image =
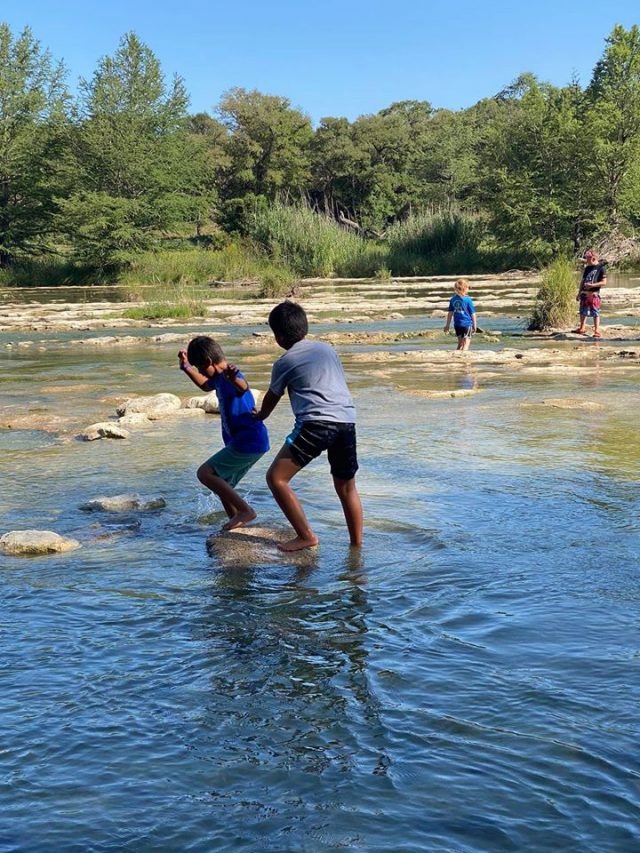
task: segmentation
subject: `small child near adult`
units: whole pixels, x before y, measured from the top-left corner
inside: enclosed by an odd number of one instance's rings
[[[599,263],[597,253],[591,249],[585,252],[584,259],[585,265],[576,299],[579,303],[580,323],[578,328],[573,331],[578,334],[586,334],[586,323],[589,316],[593,318],[594,331],[593,338],[601,338],[600,327],[601,305],[600,287],[607,285],[606,267],[605,263]]]
[[[459,279],[454,286],[455,293],[450,300],[444,332],[448,333],[453,319],[455,333],[458,339],[457,351],[465,351],[469,349],[471,341],[471,335],[477,331],[477,322],[474,304],[470,296],[468,296],[469,286],[468,281],[464,279]]]
[[[231,530],[242,526],[255,519],[256,514],[252,507],[238,495],[235,487],[251,468],[269,449],[268,433],[265,424],[254,419],[255,400],[243,375],[237,367],[227,361],[221,348],[215,340],[207,336],[199,336],[190,341],[187,349],[181,349],[178,354],[180,369],[202,390],[214,390],[218,399],[224,448],[213,455],[197,469],[197,477],[200,482],[218,496],[229,519],[223,526],[223,530]]]
[[[362,546],[363,516],[361,503],[355,482],[355,475],[358,468],[356,445],[355,409],[339,357],[332,347],[322,342],[305,340],[308,330],[308,322],[304,309],[294,302],[283,302],[273,308],[269,316],[269,324],[278,345],[287,351],[273,365],[270,386],[255,417],[261,421],[269,417],[287,389],[296,424],[267,472],[267,482],[277,502],[296,533],[295,538],[280,544],[279,548],[287,553],[318,545],[318,538],[310,526],[300,502],[290,486],[290,481],[300,470],[326,450],[328,455],[335,490],[341,502],[352,546]]]

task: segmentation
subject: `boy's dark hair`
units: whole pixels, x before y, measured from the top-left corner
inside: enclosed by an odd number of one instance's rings
[[[286,349],[303,339],[308,333],[308,321],[304,309],[297,303],[286,301],[274,307],[270,313],[268,321],[270,328]]]
[[[212,338],[208,336],[198,336],[190,341],[188,345],[187,354],[189,363],[197,367],[205,366],[209,359],[212,364],[218,364],[226,359],[225,358],[223,351],[219,344]]]

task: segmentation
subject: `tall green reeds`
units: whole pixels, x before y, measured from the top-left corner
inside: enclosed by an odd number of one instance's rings
[[[299,275],[325,277],[334,275],[365,274],[361,270],[366,268],[370,276],[381,264],[374,259],[376,245],[340,227],[333,219],[313,211],[304,205],[288,206],[278,203],[270,207],[257,210],[250,227],[250,236],[260,249],[273,261],[289,267]]]
[[[480,248],[485,232],[484,226],[479,218],[469,214],[456,212],[414,214],[403,221],[395,223],[387,230],[388,258],[387,264],[396,275],[446,274],[469,273],[481,269],[485,262]]]
[[[481,249],[486,227],[478,217],[463,213],[445,213],[417,214],[390,226],[383,239],[369,240],[345,230],[334,220],[303,206],[288,206],[277,204],[270,207],[257,209],[249,228],[251,237],[260,249],[276,262],[289,267],[302,276],[339,276],[372,277],[380,270],[388,270],[390,275],[415,275],[441,273],[467,273],[490,268],[494,260],[490,252]]]
[[[573,322],[576,312],[577,276],[573,262],[566,258],[559,258],[543,269],[542,282],[528,327],[532,331],[542,331],[553,328],[565,328]]]

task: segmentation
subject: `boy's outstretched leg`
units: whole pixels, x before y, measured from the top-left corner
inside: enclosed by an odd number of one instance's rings
[[[216,474],[209,464],[205,463],[197,470],[197,476],[200,482],[218,496],[229,518],[228,522],[222,526],[224,530],[231,530],[243,526],[256,518],[256,513],[237,493],[228,483]]]
[[[336,492],[341,502],[350,537],[351,546],[361,547],[363,539],[363,514],[361,501],[356,486],[355,477],[347,480],[341,479],[334,476],[333,479]]]
[[[267,483],[276,501],[296,533],[296,538],[278,545],[279,549],[285,552],[293,552],[318,545],[318,539],[310,527],[303,509],[297,497],[289,485],[291,479],[301,470],[301,466],[293,459],[286,444],[277,455],[269,469],[266,476]]]

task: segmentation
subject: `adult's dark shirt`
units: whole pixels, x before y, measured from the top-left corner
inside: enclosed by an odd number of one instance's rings
[[[584,269],[580,288],[582,292],[593,293],[600,293],[600,287],[594,287],[593,285],[603,280],[606,276],[606,269],[604,264],[589,264]]]

